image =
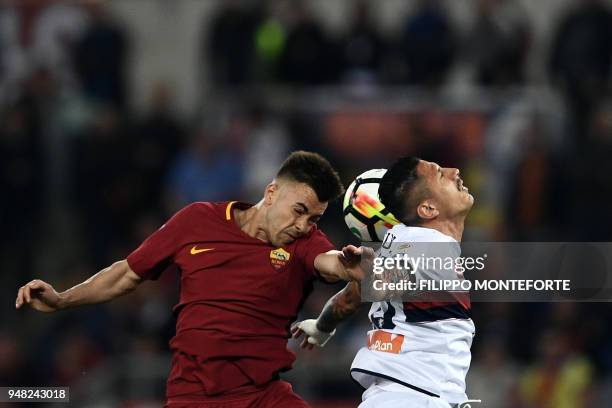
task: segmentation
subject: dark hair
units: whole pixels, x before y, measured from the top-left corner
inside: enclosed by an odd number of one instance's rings
[[[335,169],[331,165],[327,159],[316,153],[304,151],[295,151],[288,156],[281,166],[276,176],[278,178],[283,178],[306,184],[314,190],[320,202],[328,202],[334,200],[344,193],[344,188],[339,176]]]
[[[382,178],[380,182],[378,193],[381,203],[399,220],[406,225],[418,225],[420,222],[416,209],[418,202],[423,194],[419,194],[422,190],[418,188],[419,180],[417,169],[420,159],[415,157],[402,157],[393,163]]]

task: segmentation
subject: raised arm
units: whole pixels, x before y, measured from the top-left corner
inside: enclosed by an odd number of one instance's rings
[[[295,324],[292,328],[292,334],[294,338],[299,338],[303,333],[305,336],[300,347],[311,349],[315,345],[323,347],[334,334],[338,324],[356,312],[359,308],[361,304],[360,287],[358,282],[352,281],[347,284],[344,288],[329,299],[326,303],[317,319],[309,319]]]
[[[28,304],[36,310],[43,312],[51,312],[83,305],[100,303],[108,301],[132,291],[141,282],[141,278],[131,269],[126,260],[121,260],[102,270],[85,281],[63,292],[59,293],[49,284],[41,280],[36,279],[21,287],[18,292],[16,300],[16,309],[21,308],[24,304]]]

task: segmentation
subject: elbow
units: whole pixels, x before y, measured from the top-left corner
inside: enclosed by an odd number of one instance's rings
[[[122,260],[117,262],[111,266],[111,269],[117,270],[116,277],[112,283],[110,299],[132,292],[138,285],[141,281],[141,279],[130,267],[126,260]]]

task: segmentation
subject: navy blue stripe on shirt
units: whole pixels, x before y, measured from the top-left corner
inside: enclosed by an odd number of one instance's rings
[[[464,308],[460,303],[453,303],[455,304],[442,305],[428,308],[408,307],[404,307],[404,313],[406,317],[405,321],[409,323],[426,322],[431,322],[453,318],[460,319],[471,319],[471,311]]]

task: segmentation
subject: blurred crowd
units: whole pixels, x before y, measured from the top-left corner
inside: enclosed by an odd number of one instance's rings
[[[188,115],[178,113],[174,88],[163,80],[151,85],[148,109],[134,110],[129,71],[133,51],[128,18],[119,19],[105,1],[0,0],[0,251],[2,262],[0,287],[7,304],[0,325],[0,385],[69,385],[81,405],[137,406],[138,401],[161,401],[170,361],[167,345],[175,327],[171,310],[178,293],[176,276],[168,275],[113,303],[48,316],[11,309],[18,287],[36,277],[46,280],[62,291],[126,255],[177,210],[191,201],[257,200],[284,157],[294,149],[310,149],[328,156],[348,185],[356,175],[372,167],[382,167],[399,155],[410,154],[458,168],[477,200],[466,230],[465,240],[524,241],[611,241],[612,158],[612,3],[601,0],[578,0],[567,6],[552,29],[544,56],[532,53],[536,35],[522,2],[511,0],[476,0],[469,26],[458,30],[448,13],[448,1],[415,0],[401,27],[390,35],[372,15],[375,1],[352,1],[345,30],[331,32],[317,17],[308,1],[219,1],[201,22],[201,40],[192,48],[204,73],[200,81],[210,94]],[[609,304],[474,304],[476,328],[473,365],[468,376],[468,395],[485,400],[487,407],[605,407],[612,397],[612,335]],[[343,327],[324,351],[300,353],[296,369],[288,375],[298,391],[311,401],[341,401],[354,407],[360,393],[347,376],[353,352],[363,344],[368,325],[364,310]],[[320,225],[337,245],[355,241],[342,221],[339,203],[332,203]],[[338,286],[319,286],[306,304],[303,317],[313,317]],[[472,89],[469,93],[452,92],[456,84]]]

